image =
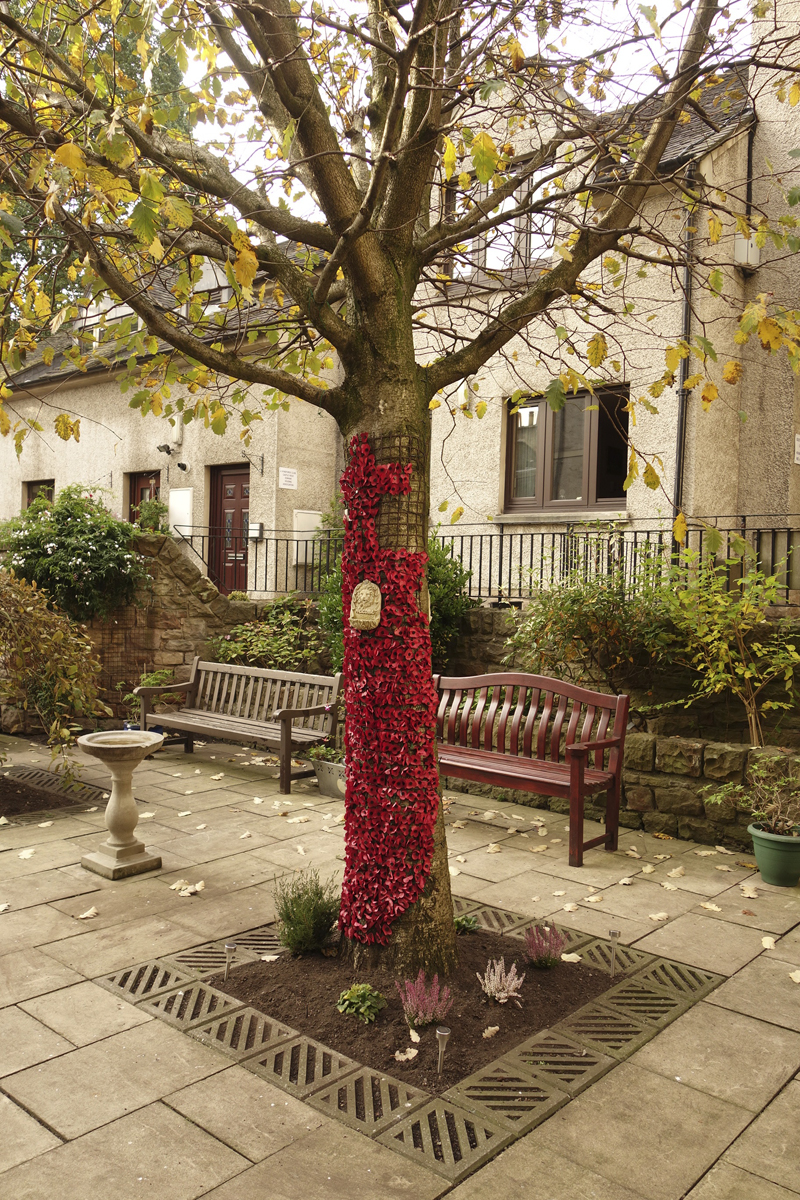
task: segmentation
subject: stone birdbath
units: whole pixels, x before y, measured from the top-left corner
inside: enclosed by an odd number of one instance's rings
[[[159,749],[163,743],[163,736],[152,732],[114,730],[97,732],[81,736],[76,741],[83,751],[99,759],[109,768],[112,778],[112,787],[105,814],[105,824],[111,836],[94,851],[84,856],[81,861],[82,867],[109,879],[115,880],[161,868],[161,857],[148,852],[143,843],[133,836],[139,817],[132,789],[132,773],[146,756]]]

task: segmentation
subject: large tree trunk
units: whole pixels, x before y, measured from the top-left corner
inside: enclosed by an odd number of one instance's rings
[[[350,444],[350,463],[342,481],[347,511],[343,573],[347,731],[346,861],[342,909],[343,949],[360,969],[379,962],[406,979],[419,972],[447,974],[457,961],[444,825],[435,754],[435,693],[432,682],[428,596],[424,573],[428,530],[429,418],[423,384],[419,378],[382,380],[376,370],[361,396],[359,429]],[[349,627],[350,603],[354,586],[364,578],[379,584],[383,604],[378,628],[360,631]],[[386,414],[392,413],[392,427],[387,428]]]

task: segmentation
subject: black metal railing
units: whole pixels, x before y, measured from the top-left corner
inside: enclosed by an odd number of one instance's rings
[[[617,526],[573,525],[557,531],[510,532],[504,529],[471,533],[468,526],[434,534],[439,542],[471,574],[466,589],[475,601],[519,604],[543,588],[552,588],[568,578],[608,576],[626,593],[632,594],[647,582],[666,575],[677,560],[678,549],[669,523],[653,529]],[[247,552],[249,592],[276,596],[293,592],[309,595],[318,594],[327,575],[334,569],[344,541],[340,532],[299,537],[292,531],[269,530],[258,540],[225,538],[223,529],[183,526],[175,531],[187,550],[199,561],[214,583],[226,590],[221,548],[235,555]],[[709,517],[690,526],[683,546],[696,553],[713,555],[719,564],[733,557],[728,573],[731,582],[741,574],[741,550],[746,543],[746,561],[779,577],[779,604],[792,603],[790,593],[800,591],[800,517],[771,517]]]

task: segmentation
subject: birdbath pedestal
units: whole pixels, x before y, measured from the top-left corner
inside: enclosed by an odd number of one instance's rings
[[[161,747],[164,736],[150,732],[113,730],[88,734],[78,738],[78,744],[83,751],[99,759],[109,768],[112,778],[111,794],[106,807],[105,822],[110,836],[97,850],[84,856],[81,861],[82,867],[109,879],[115,880],[161,868],[161,857],[148,852],[143,843],[133,836],[139,817],[132,789],[132,775],[134,770],[145,757]]]

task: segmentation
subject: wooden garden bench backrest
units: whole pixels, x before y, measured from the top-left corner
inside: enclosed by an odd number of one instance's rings
[[[553,679],[524,673],[509,672],[470,677],[434,677],[440,696],[437,718],[437,739],[444,744],[553,762],[565,762],[565,747],[578,742],[592,742],[624,733],[624,727],[615,728],[618,711],[621,718],[628,698],[593,691]],[[598,748],[594,754],[596,768],[603,769],[606,750]],[[619,749],[611,747],[608,768],[615,771]]]
[[[334,711],[339,687],[339,677],[303,674],[195,660],[191,681],[194,686],[187,696],[187,707],[204,712],[262,722],[272,722],[276,710],[308,708],[328,704]],[[332,717],[328,712],[293,718],[293,726],[325,733],[331,729]]]

